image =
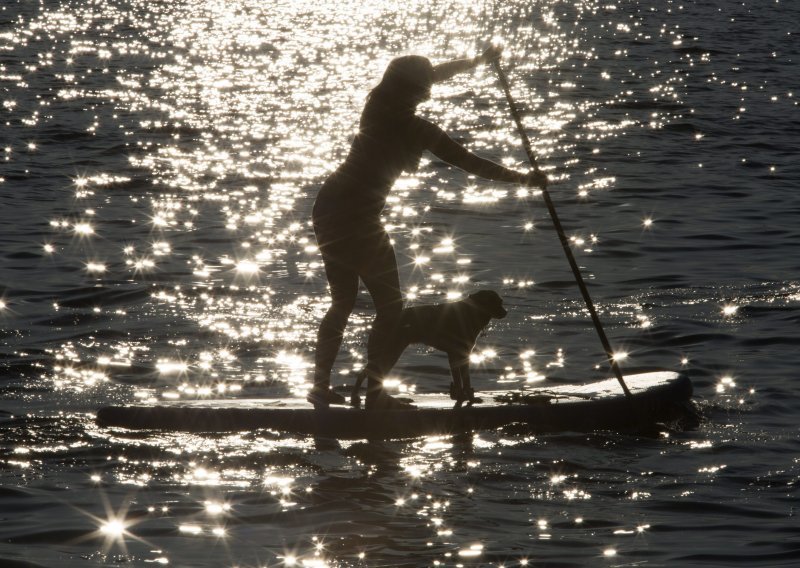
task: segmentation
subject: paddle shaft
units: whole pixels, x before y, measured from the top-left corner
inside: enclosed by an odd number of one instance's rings
[[[609,363],[626,396],[631,398],[631,394],[626,384],[610,344],[572,251],[549,193],[546,186],[541,188],[544,201],[570,266],[587,307],[603,347],[607,355]],[[506,76],[500,64],[499,59],[494,59],[493,63],[510,108],[511,113],[522,141],[527,156],[535,172],[539,172],[538,164],[532,149],[530,141],[524,130],[518,109],[510,91],[510,87]]]

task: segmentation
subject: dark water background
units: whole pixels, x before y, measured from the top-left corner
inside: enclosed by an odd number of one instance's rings
[[[550,566],[796,566],[800,561],[797,364],[800,282],[798,3],[791,1],[588,1],[387,3],[215,1],[9,1],[0,5],[0,357],[0,566],[172,565],[177,566],[523,565]],[[515,427],[471,436],[381,443],[355,442],[328,449],[277,431],[195,436],[96,428],[92,415],[100,405],[166,398],[286,396],[308,389],[314,333],[328,299],[307,217],[317,186],[342,157],[365,96],[391,57],[412,51],[440,60],[476,52],[493,35],[506,40],[506,66],[541,161],[559,181],[552,190],[612,342],[629,353],[629,364],[689,369],[706,422],[694,430],[643,438],[606,432],[536,436]],[[511,313],[482,339],[475,374],[478,388],[515,388],[544,376],[579,380],[598,376],[602,353],[538,196],[475,179],[429,160],[399,183],[385,215],[396,239],[404,290],[410,301],[433,302],[484,287],[500,290]],[[487,67],[435,87],[434,100],[419,111],[477,152],[522,168],[525,160],[497,83]],[[440,391],[448,381],[444,356],[411,349],[395,372],[397,390]],[[351,321],[334,381],[342,385],[362,361],[371,305],[365,295]]]

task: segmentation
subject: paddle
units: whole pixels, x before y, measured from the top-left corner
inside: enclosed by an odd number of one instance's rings
[[[627,398],[631,399],[631,394],[626,384],[600,320],[567,239],[546,185],[542,189],[542,194],[547,208],[574,276],[590,314],[603,347],[607,355],[609,363]],[[510,108],[511,113],[514,120],[528,158],[535,172],[540,171],[528,137],[525,133],[517,106],[511,94],[508,80],[501,66],[499,56],[491,61],[496,71]]]

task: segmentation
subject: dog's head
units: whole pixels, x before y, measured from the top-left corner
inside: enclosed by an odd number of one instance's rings
[[[481,310],[487,312],[492,318],[502,319],[508,314],[504,308],[502,298],[495,292],[491,290],[481,290],[468,296],[468,302],[474,305]]]

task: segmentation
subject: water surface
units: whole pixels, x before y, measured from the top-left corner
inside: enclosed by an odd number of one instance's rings
[[[796,373],[800,295],[798,255],[798,9],[792,2],[673,1],[401,2],[262,2],[16,1],[0,7],[0,160],[2,375],[0,379],[0,561],[8,566],[169,565],[180,566],[619,565],[793,566],[800,560],[800,538],[795,512],[798,465]],[[198,435],[99,429],[92,417],[100,405],[202,397],[301,396],[310,386],[314,334],[330,298],[308,218],[316,189],[344,156],[365,97],[393,56],[416,52],[437,61],[476,53],[493,36],[506,41],[505,66],[540,162],[554,178],[553,195],[613,344],[629,355],[625,365],[689,369],[705,424],[648,438],[606,432],[539,436],[516,427],[462,437],[324,446],[280,432]],[[474,381],[479,389],[515,388],[549,379],[578,380],[602,376],[603,355],[539,195],[511,186],[474,179],[427,156],[418,172],[398,181],[384,215],[396,243],[404,295],[411,304],[445,301],[484,287],[501,292],[510,316],[493,324],[477,348]],[[485,66],[437,87],[420,112],[477,153],[521,170],[528,165],[492,69]],[[398,393],[443,391],[449,380],[444,354],[411,348],[391,375]],[[351,319],[333,381],[345,385],[363,363],[372,307],[365,292]]]

